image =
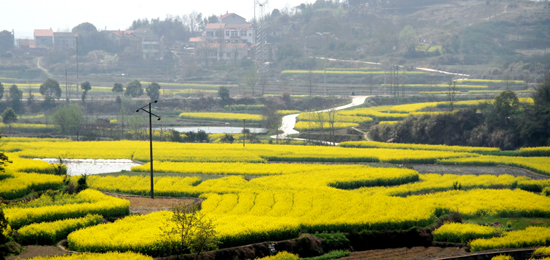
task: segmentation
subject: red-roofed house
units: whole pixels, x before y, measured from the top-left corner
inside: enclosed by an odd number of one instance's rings
[[[34,31],[34,35],[35,45],[38,47],[49,48],[53,48],[53,42],[54,44],[53,38],[54,34],[52,29],[35,29]]]
[[[234,13],[226,13],[226,14],[219,17],[219,20],[222,22],[220,23],[231,24],[247,24],[246,19]]]
[[[226,43],[246,43],[255,44],[255,36],[254,29],[251,23],[247,23],[245,18],[233,13],[228,13],[222,16],[218,19],[222,22],[220,23],[208,23],[205,27],[205,31],[203,35],[208,41],[213,42],[219,42],[220,37]]]

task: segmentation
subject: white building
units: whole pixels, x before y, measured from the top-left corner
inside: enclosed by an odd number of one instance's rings
[[[254,29],[251,23],[247,23],[245,18],[233,13],[229,13],[220,17],[219,19],[222,23],[208,23],[205,27],[205,31],[203,35],[207,41],[214,42],[219,42],[220,39],[223,39],[225,43],[244,43],[255,44],[255,36]]]

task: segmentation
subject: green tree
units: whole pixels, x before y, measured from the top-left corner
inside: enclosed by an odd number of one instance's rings
[[[10,238],[4,234],[7,233],[8,227],[8,222],[5,217],[4,214],[3,209],[0,208],[0,259],[5,259],[10,253],[10,249],[8,246],[8,242],[10,242]],[[7,161],[7,157],[2,153],[1,152],[0,157],[5,157]]]
[[[40,85],[39,91],[41,95],[43,95],[45,99],[44,103],[49,103],[53,101],[54,97],[60,98],[62,91],[60,87],[58,82],[54,79],[48,78],[44,83]]]
[[[133,98],[143,95],[143,89],[141,84],[138,80],[134,80],[134,81],[128,83],[126,89],[124,96],[130,96]]]
[[[87,81],[86,81],[82,83],[81,84],[81,89],[85,91],[83,92],[82,97],[82,102],[85,102],[86,96],[88,91],[92,89],[92,88],[91,84]]]
[[[403,28],[403,29],[399,34],[399,41],[401,45],[405,48],[407,52],[414,52],[416,47],[417,37],[417,36],[416,32],[412,26],[408,25]]]
[[[14,48],[14,35],[10,32],[6,30],[4,30],[0,32],[0,53],[3,53],[10,50]]]
[[[550,124],[550,74],[547,74],[544,82],[539,85],[533,94],[534,104],[533,108],[527,111],[527,116],[523,117],[523,121],[520,127],[520,138],[522,141],[524,146],[550,146],[550,131],[548,131]]]
[[[9,104],[13,109],[15,111],[19,113],[21,113],[23,109],[22,99],[23,93],[17,86],[18,85],[13,84],[10,88],[9,93]]]
[[[67,135],[74,134],[78,137],[79,133],[80,127],[84,120],[84,117],[80,108],[80,107],[74,104],[72,104],[66,107],[61,107],[56,110],[53,114],[53,119],[56,125],[60,127],[62,133]]]
[[[207,250],[216,248],[219,243],[213,222],[202,212],[200,210],[199,206],[195,204],[189,204],[183,201],[171,208],[172,214],[171,223],[166,223],[166,227],[160,228],[164,236],[169,242],[171,246],[172,254],[183,254],[189,252],[195,254],[195,259],[199,259],[201,253]]]
[[[0,81],[0,98],[1,100],[4,94],[4,87],[2,83]]]
[[[114,83],[114,85],[112,89],[112,92],[119,94],[123,92],[124,92],[123,85],[124,84],[118,83]]]
[[[11,133],[11,124],[16,122],[17,120],[17,115],[12,108],[8,107],[2,114],[3,123],[8,125],[8,132]]]
[[[223,101],[230,99],[230,92],[228,88],[226,87],[220,86],[218,90],[218,95],[222,100]]]
[[[154,82],[150,84],[149,84],[146,90],[147,95],[149,96],[151,101],[158,100],[160,95],[160,93],[159,91],[161,87],[158,83]]]
[[[6,124],[11,124],[16,122],[17,120],[17,115],[12,108],[8,107],[2,114],[3,123]]]

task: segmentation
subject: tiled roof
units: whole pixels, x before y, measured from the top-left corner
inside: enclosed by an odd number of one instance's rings
[[[53,30],[51,29],[35,29],[34,32],[34,36],[37,37],[53,37]]]
[[[219,18],[222,19],[223,19],[235,14],[236,13],[227,13],[223,15]]]

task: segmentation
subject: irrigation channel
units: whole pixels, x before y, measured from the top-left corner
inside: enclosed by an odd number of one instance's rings
[[[294,135],[300,133],[294,129],[295,123],[296,125],[296,120],[299,114],[290,114],[282,118],[282,126],[278,129],[284,132],[281,134],[270,136],[271,138],[276,139],[290,139],[294,140],[307,141],[306,139],[300,138],[289,138],[289,135]],[[334,108],[327,109],[316,111],[313,113],[328,112],[334,110],[342,110],[356,106],[362,105],[369,96],[353,96],[351,103],[346,105]],[[320,141],[323,143],[329,144],[333,144],[332,142]]]

